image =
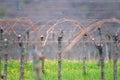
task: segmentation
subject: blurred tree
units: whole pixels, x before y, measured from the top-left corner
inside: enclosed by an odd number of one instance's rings
[[[24,0],[24,3],[27,4],[31,3],[32,0]]]
[[[2,6],[0,6],[0,17],[4,17],[6,13],[6,8]]]

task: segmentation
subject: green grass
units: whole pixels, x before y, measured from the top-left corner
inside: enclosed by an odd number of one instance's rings
[[[75,61],[63,60],[62,63],[62,80],[100,80],[100,66],[97,66],[96,63],[98,62],[94,61],[87,61],[86,64],[86,68],[87,74],[85,75],[82,74],[82,62],[80,61]],[[43,74],[42,75],[43,80],[57,80],[57,61],[55,60],[46,60],[45,63],[45,68],[46,72],[47,73]],[[8,79],[6,80],[19,80],[20,70],[20,62],[18,61],[9,61],[8,64]],[[36,75],[33,69],[33,64],[32,62],[28,62],[25,66],[25,80],[36,80]],[[113,62],[110,62],[106,61],[105,64],[105,80],[113,80]],[[118,74],[119,76],[120,74],[120,62],[118,62]],[[2,64],[2,74],[3,72],[3,62]],[[118,76],[118,80],[120,80],[120,77]]]

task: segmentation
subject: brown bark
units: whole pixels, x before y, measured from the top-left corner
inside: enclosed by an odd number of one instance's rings
[[[58,80],[61,80],[61,63],[62,65],[61,55],[62,43],[63,33],[64,32],[60,31],[60,34],[58,38],[58,52],[59,50],[58,57]]]
[[[61,57],[61,51],[58,56],[58,80],[61,80],[61,62],[62,64]]]
[[[101,71],[101,80],[104,80],[104,58],[102,54],[100,57],[100,59]]]
[[[1,70],[2,72],[1,67],[1,63],[2,65],[1,60],[1,55],[0,58],[0,80],[1,80],[2,77]]]
[[[40,62],[39,64],[40,60],[43,60],[43,57],[37,53],[34,53],[33,57],[34,61],[33,60],[34,65],[34,69],[37,76],[37,80],[42,80],[40,69]]]
[[[117,53],[115,53],[114,58],[114,59],[113,63],[114,61],[113,65],[114,75],[114,80],[117,80]]]
[[[84,55],[83,60],[83,75],[87,74],[86,73],[86,67],[85,63],[86,57]]]
[[[40,72],[40,71],[39,67],[40,68],[39,64],[35,64],[34,66],[34,70],[35,70],[37,76],[37,80],[42,80]]]
[[[42,56],[39,56],[39,60],[41,60],[42,64],[42,73],[45,73],[44,64],[45,60],[45,56],[44,55],[40,55]]]
[[[109,57],[110,62],[111,60],[112,51],[111,53],[112,50],[111,45],[112,45],[110,41],[109,45],[110,43],[109,47],[110,45]]]
[[[45,61],[43,58],[42,63],[42,72],[45,73],[44,65],[44,61]]]
[[[20,70],[20,79],[18,80],[24,80],[24,71],[25,59],[25,55],[23,54],[21,54],[21,58],[20,63],[21,61]]]
[[[5,61],[4,68],[4,76],[3,80],[7,80],[7,71],[8,59],[8,54],[6,52],[4,56]]]

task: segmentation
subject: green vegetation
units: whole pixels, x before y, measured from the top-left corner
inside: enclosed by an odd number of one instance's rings
[[[98,62],[94,61],[87,61],[86,64],[87,74],[85,75],[82,74],[82,62],[80,61],[75,61],[63,60],[62,65],[62,80],[100,80],[100,66],[97,66],[96,63]],[[46,60],[45,63],[45,68],[46,72],[47,73],[43,74],[42,75],[43,80],[57,80],[57,60]],[[6,80],[17,80],[19,79],[20,71],[19,72],[20,68],[20,62],[18,61],[12,61],[14,60],[8,62],[8,79]],[[36,80],[36,76],[34,71],[32,67],[33,67],[33,63],[32,62],[28,62],[25,66],[25,80]],[[105,64],[105,80],[113,80],[113,62],[110,62],[106,61]],[[118,74],[119,76],[120,74],[120,62],[118,62]],[[2,62],[2,74],[3,72],[3,67],[4,67]],[[118,80],[120,80],[120,77],[118,76]]]
[[[5,7],[1,6],[0,7],[0,17],[4,17],[6,13],[6,11]]]

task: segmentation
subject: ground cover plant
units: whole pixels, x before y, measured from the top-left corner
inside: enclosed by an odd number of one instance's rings
[[[100,66],[97,66],[97,62],[95,61],[87,61],[86,64],[86,73],[84,76],[82,73],[82,61],[77,61],[63,60],[62,62],[62,66],[61,79],[64,80],[100,80]],[[57,80],[57,69],[58,67],[57,60],[46,60],[45,63],[45,72],[46,70],[45,74],[42,74],[42,76],[43,80]],[[20,75],[20,61],[16,61],[12,60],[10,61],[8,61],[8,80],[18,80]],[[33,69],[33,65],[32,61],[30,61],[26,64],[25,65],[25,76],[24,74],[25,80],[36,80],[36,76],[34,71]],[[113,80],[113,61],[105,61],[105,80]],[[120,74],[120,62],[117,63],[118,67],[118,74],[119,76]],[[4,66],[2,62],[2,64],[2,72],[3,74],[3,70]],[[118,80],[120,80],[120,77],[118,76]]]

